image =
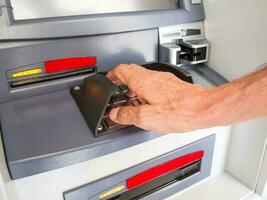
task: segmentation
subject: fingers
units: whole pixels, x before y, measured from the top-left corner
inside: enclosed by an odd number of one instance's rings
[[[111,80],[116,84],[123,84],[127,85],[133,95],[137,93],[143,79],[149,75],[151,73],[150,70],[148,70],[142,67],[135,64],[129,64],[131,65],[125,64],[121,64],[115,68],[107,74],[107,77]]]
[[[134,125],[140,127],[142,127],[142,122],[144,121],[146,113],[149,115],[149,109],[147,105],[142,105],[138,106],[125,106],[112,109],[109,115],[110,119],[115,122],[124,125]]]
[[[128,90],[126,94],[126,96],[130,97],[130,98],[138,96],[137,95],[135,92]]]
[[[108,73],[106,76],[115,83],[121,84],[123,83],[127,85],[127,80],[129,79],[128,76],[129,76],[128,71],[127,69],[129,65],[127,64],[120,64],[111,71],[109,72]]]
[[[157,111],[157,108],[152,107],[149,105],[141,105],[139,106],[128,106],[120,107],[112,109],[109,115],[110,119],[115,122],[119,124],[126,125],[135,125],[135,126],[146,130],[150,130],[155,131],[161,133],[167,133],[172,132],[168,129],[172,126],[168,124],[168,118],[167,116],[163,118],[162,117],[159,112],[155,112],[155,108]]]

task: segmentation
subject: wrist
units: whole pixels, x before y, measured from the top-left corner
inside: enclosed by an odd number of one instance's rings
[[[177,130],[181,130],[185,131],[206,128],[214,126],[214,122],[218,121],[217,105],[218,106],[217,101],[219,93],[217,88],[207,88],[200,86],[196,85],[192,85],[188,90],[189,92],[181,95],[181,91],[177,97],[175,101],[175,105],[174,107],[175,111],[173,117],[175,119],[173,124],[177,124]]]
[[[196,98],[198,102],[197,104],[198,106],[197,110],[196,125],[199,128],[207,128],[216,126],[220,125],[221,119],[222,119],[222,115],[220,114],[221,110],[220,103],[221,103],[222,95],[221,90],[222,92],[222,88],[218,87],[214,88],[205,88]]]
[[[243,85],[239,84],[230,83],[221,86],[212,88],[208,90],[205,94],[203,98],[205,102],[203,102],[201,111],[200,112],[200,118],[204,121],[200,122],[206,127],[210,127],[228,125],[234,122],[237,114],[243,115],[239,112],[239,108],[244,100],[242,97]],[[240,120],[243,116],[238,116]]]

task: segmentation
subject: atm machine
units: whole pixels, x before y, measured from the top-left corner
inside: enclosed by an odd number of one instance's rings
[[[51,0],[44,1],[24,0],[0,0],[0,117],[1,129],[0,152],[0,200],[122,200],[145,199],[151,200],[200,199],[256,199],[253,190],[245,186],[225,170],[226,160],[232,127],[218,127],[181,134],[176,133],[165,135],[131,126],[121,127],[109,121],[104,113],[112,103],[114,94],[123,93],[123,89],[112,84],[104,74],[121,63],[136,63],[152,70],[169,71],[185,81],[209,87],[216,87],[229,81],[207,65],[212,48],[212,43],[205,35],[204,23],[205,15],[202,0],[177,0],[173,1],[157,0],[127,0],[119,3],[115,0],[103,1],[94,1],[79,0],[75,1]]]

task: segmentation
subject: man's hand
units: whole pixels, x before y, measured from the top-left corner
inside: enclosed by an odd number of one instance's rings
[[[132,63],[131,65],[120,65],[106,75],[115,83],[120,84],[126,84],[130,90],[129,95],[137,95],[143,104],[135,107],[131,106],[116,108],[111,111],[110,118],[114,121],[121,124],[131,124],[148,130],[152,130],[164,133],[175,132],[182,132],[222,125],[226,125],[251,119],[267,116],[267,67],[251,74],[219,87],[210,88],[206,88],[196,85],[192,85],[177,78],[170,73],[151,71]]]
[[[210,89],[196,85],[190,84],[179,79],[171,73],[152,71],[134,64],[129,65],[123,64],[117,67],[112,71],[107,74],[107,77],[111,79],[114,83],[127,85],[130,91],[128,95],[131,96],[137,96],[143,104],[139,106],[129,106],[116,108],[111,111],[110,118],[114,121],[121,124],[131,124],[144,129],[167,133],[168,132],[183,132],[199,128],[201,127],[199,119],[202,119],[201,111],[206,105],[210,90]]]

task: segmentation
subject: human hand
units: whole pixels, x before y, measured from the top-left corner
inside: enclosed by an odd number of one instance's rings
[[[126,64],[121,64],[107,74],[107,77],[116,84],[124,84],[128,86],[129,90],[128,96],[136,96],[141,100],[142,104],[138,106],[129,106],[114,108],[110,113],[111,120],[120,124],[127,125],[133,125],[147,130],[151,130],[163,133],[178,132],[184,132],[197,129],[202,127],[201,119],[203,119],[203,116],[200,111],[207,105],[207,97],[210,89],[188,83],[179,79],[174,75],[170,73],[148,70],[140,66],[133,64],[128,65]]]

